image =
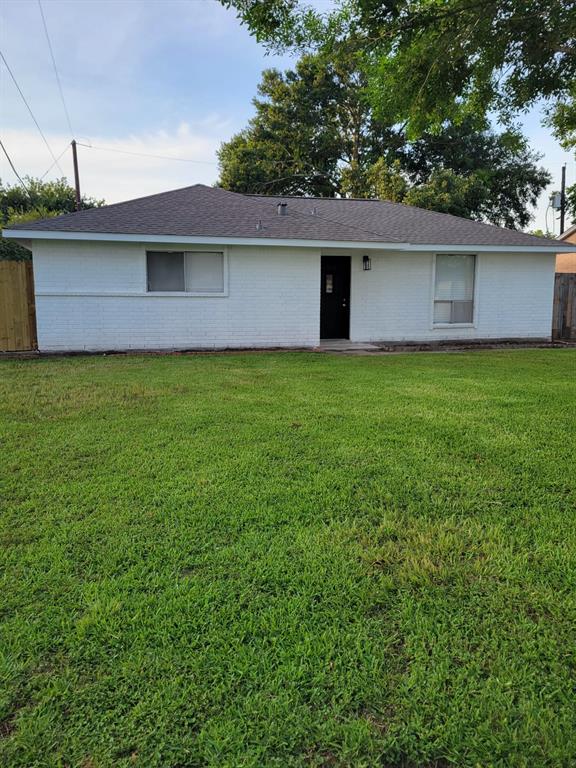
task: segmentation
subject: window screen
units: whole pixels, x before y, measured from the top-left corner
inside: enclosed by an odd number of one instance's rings
[[[147,257],[147,265],[148,291],[185,291],[184,261],[182,252],[148,252]]]
[[[224,288],[224,258],[222,253],[206,252],[186,252],[185,257],[186,290],[193,292],[212,292],[216,293],[223,292]]]
[[[147,276],[149,292],[167,292],[222,293],[224,289],[224,258],[223,253],[213,252],[184,252],[151,251],[147,252]]]
[[[473,323],[473,316],[474,283],[475,269],[475,256],[467,254],[439,254],[436,258],[434,306],[434,323]]]

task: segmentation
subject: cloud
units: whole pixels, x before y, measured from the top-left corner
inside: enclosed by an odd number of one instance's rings
[[[83,194],[105,200],[110,203],[198,183],[211,184],[217,180],[218,174],[216,152],[221,142],[230,135],[230,126],[213,115],[196,124],[182,123],[171,132],[163,130],[114,138],[95,135],[90,137],[91,147],[78,146],[81,189]],[[3,132],[3,140],[20,175],[43,176],[53,161],[38,132],[8,130]],[[69,139],[63,134],[47,134],[47,139],[57,157],[69,144]],[[71,149],[68,149],[60,161],[60,166],[72,184],[73,176]],[[0,174],[3,181],[17,182],[5,158],[1,157]],[[62,175],[55,166],[45,178],[52,179]],[[124,152],[158,155],[164,157],[148,157]]]
[[[55,0],[43,6],[76,140],[98,147],[206,161],[194,163],[140,157],[79,147],[82,192],[111,202],[194,183],[213,183],[217,178],[216,151],[220,143],[244,126],[253,109],[251,103],[262,68],[283,60],[268,56],[236,19],[235,14],[216,2],[144,2],[137,0],[106,2],[87,0],[76,4]],[[6,0],[0,6],[1,47],[32,109],[57,157],[70,141],[37,3]],[[1,111],[0,133],[21,175],[42,176],[53,162],[4,66],[0,63]],[[0,156],[1,179],[12,182],[16,180],[5,158]],[[68,151],[60,162],[69,179],[73,179],[71,155]],[[55,168],[48,177],[62,175]]]
[[[161,125],[171,128],[182,120],[192,122],[200,115],[218,111],[242,125],[252,110],[251,103],[262,68],[282,64],[283,57],[267,57],[264,50],[235,18],[235,14],[216,2],[143,2],[139,0],[106,2],[86,0],[74,3],[54,0],[45,4],[45,14],[62,85],[75,132],[86,135],[93,132],[110,135],[144,131]],[[44,131],[62,131],[66,125],[37,2],[5,0],[0,5],[1,48]],[[30,117],[4,67],[0,65],[2,88],[2,127],[29,128]]]

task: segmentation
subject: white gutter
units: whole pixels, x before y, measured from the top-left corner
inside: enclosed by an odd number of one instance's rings
[[[173,244],[271,246],[365,250],[384,250],[458,252],[468,251],[481,252],[513,252],[523,253],[527,250],[544,253],[555,253],[566,250],[574,250],[574,245],[561,244],[555,245],[524,245],[520,246],[457,244],[414,244],[403,242],[341,241],[258,237],[252,238],[161,235],[123,234],[96,232],[71,232],[39,230],[18,230],[10,229],[2,232],[4,238],[20,240],[48,240],[153,243]]]
[[[253,238],[159,235],[100,233],[92,232],[73,232],[26,230],[3,230],[3,237],[15,239],[77,240],[86,241],[124,242],[147,243],[184,244],[228,245],[270,246],[284,246],[330,248],[342,247],[365,250],[369,248],[402,249],[408,247],[409,243],[368,243],[364,241],[345,241],[269,238],[259,237]]]
[[[441,244],[408,244],[407,248],[400,249],[412,252],[416,252],[423,251],[440,253],[457,252],[455,253],[472,252],[476,253],[483,252],[508,253],[524,253],[527,251],[541,253],[557,253],[565,248],[554,246],[525,245],[521,246],[487,245],[461,244],[451,245]]]

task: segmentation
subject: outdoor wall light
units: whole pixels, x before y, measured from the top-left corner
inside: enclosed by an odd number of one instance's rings
[[[371,260],[369,256],[364,254],[363,259],[363,271],[367,271],[371,270]]]

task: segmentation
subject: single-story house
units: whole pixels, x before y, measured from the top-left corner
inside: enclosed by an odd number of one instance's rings
[[[576,273],[576,224],[568,229],[557,238],[566,244],[574,244],[574,251],[570,253],[558,253],[556,261],[556,272],[563,273]]]
[[[4,236],[15,239],[33,252],[38,344],[43,351],[316,346],[324,339],[376,342],[509,339],[550,339],[555,263],[559,242],[444,214],[377,200],[276,197],[234,193],[197,184],[190,187],[5,229]]]

